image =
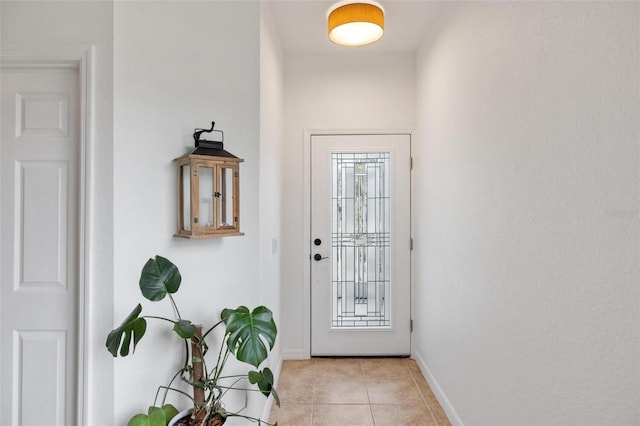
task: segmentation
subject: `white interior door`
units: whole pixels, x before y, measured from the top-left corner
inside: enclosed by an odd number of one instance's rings
[[[0,232],[1,236],[0,291],[0,368],[1,388],[0,425],[76,425],[78,279],[79,175],[79,71],[70,67],[23,67],[2,67],[0,86],[1,117],[0,162]]]
[[[311,354],[316,356],[329,355],[349,356],[368,355],[410,355],[410,135],[400,135],[312,135],[311,141]]]

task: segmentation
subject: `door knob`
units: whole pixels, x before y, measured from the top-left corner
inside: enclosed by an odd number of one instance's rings
[[[319,255],[318,253],[314,255],[314,260],[316,261],[318,261],[329,258],[327,257],[322,257],[320,253]]]

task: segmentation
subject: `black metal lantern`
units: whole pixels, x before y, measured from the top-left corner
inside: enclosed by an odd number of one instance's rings
[[[210,130],[195,129],[193,136],[195,141],[195,150],[176,159],[178,171],[178,230],[177,237],[190,238],[215,238],[219,237],[243,235],[240,231],[239,192],[239,165],[243,160],[224,150],[223,143],[223,131],[213,130],[215,123],[213,122]],[[214,133],[218,140],[200,140],[202,133]]]

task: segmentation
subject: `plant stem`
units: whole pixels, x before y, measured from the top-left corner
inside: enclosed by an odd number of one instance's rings
[[[238,380],[233,384],[229,386],[224,386],[218,385],[217,387],[221,389],[234,390],[250,392],[261,392],[259,389],[245,388],[234,387],[235,383],[236,383],[241,380]]]
[[[193,383],[203,383],[203,355],[201,350],[202,326],[196,324],[194,337],[191,341],[192,360],[193,372]],[[193,385],[194,401],[197,404],[201,404],[205,402],[205,391],[203,387],[198,387]]]
[[[224,361],[223,359],[222,354],[223,348],[227,345],[225,345],[224,341],[220,344],[220,348],[215,368],[213,373],[214,375],[214,382],[218,383],[217,382],[217,380],[224,365],[224,362],[223,362],[221,366],[221,360]]]
[[[165,389],[165,393],[167,393],[169,390],[174,391],[183,395],[193,401],[193,397],[187,393],[176,388],[174,388],[167,386],[159,386],[158,391],[159,393],[160,389]]]
[[[171,294],[172,293],[167,293],[173,307],[177,317],[180,321],[181,317],[180,314],[174,299],[173,298]]]
[[[170,322],[173,324],[176,324],[176,321],[172,320],[162,317],[146,315],[141,318],[143,318],[156,319],[165,321]]]
[[[206,338],[209,333],[213,331],[216,327],[222,323],[224,322],[221,319],[219,322],[214,325],[210,328],[203,334],[202,339]]]
[[[239,378],[232,383],[228,386],[217,385],[217,388],[222,391],[218,399],[222,399],[226,394],[229,390],[241,390],[239,391],[245,390],[245,407],[243,407],[240,411],[244,410],[246,407],[248,396],[246,389],[239,388],[235,387],[236,384],[240,382],[243,378]],[[221,390],[224,389],[224,391]]]
[[[182,371],[179,371],[174,375],[170,381],[167,386],[160,386],[157,391],[155,396],[153,405],[156,406],[157,399],[161,388],[164,388],[165,390],[160,406],[164,406],[169,389],[170,390],[173,383],[178,376],[182,374],[184,370],[180,370]]]

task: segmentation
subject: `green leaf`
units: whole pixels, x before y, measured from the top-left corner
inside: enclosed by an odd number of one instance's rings
[[[179,289],[181,281],[181,276],[177,267],[170,260],[156,255],[154,259],[149,259],[143,267],[139,283],[141,291],[144,297],[152,301],[161,301],[169,293],[173,294]]]
[[[185,339],[189,339],[195,336],[196,331],[196,327],[191,321],[182,319],[175,323],[173,329],[181,338]]]
[[[150,426],[167,426],[168,420],[163,409],[158,407],[150,407],[149,412],[149,422]]]
[[[127,424],[127,426],[150,426],[149,419],[148,415],[144,414],[137,414],[131,418]]]
[[[133,336],[133,351],[145,333],[146,329],[146,319],[138,317],[142,311],[142,307],[139,303],[135,309],[130,313],[120,326],[110,332],[107,337],[106,346],[109,352],[116,358],[118,354],[118,349],[120,349],[120,356],[128,356],[131,343],[131,339]]]
[[[280,407],[280,402],[278,394],[277,395],[276,390],[277,389],[273,388],[271,390],[271,395],[273,395],[275,401],[278,407]]]
[[[149,407],[148,414],[138,414],[131,418],[128,423],[128,426],[167,426],[169,421],[173,416],[172,414],[171,418],[167,418],[167,414],[165,411],[165,407],[169,406],[169,413],[173,413],[171,409],[175,410],[177,415],[177,410],[169,404],[166,404],[163,408],[155,407]]]
[[[269,368],[265,368],[263,371],[263,376],[266,382],[272,385],[274,384],[274,377],[272,372]]]
[[[268,368],[266,368],[262,371],[250,371],[248,374],[248,378],[251,384],[257,384],[259,389],[264,396],[268,397],[269,395],[273,395],[276,402],[279,407],[279,399],[274,387],[274,377],[272,371]]]
[[[262,374],[260,372],[256,371],[250,371],[248,374],[248,378],[251,384],[255,384],[259,382],[262,378]]]
[[[228,309],[224,309],[221,314],[222,319],[226,326],[227,345],[229,349],[236,357],[239,360],[250,364],[257,368],[267,357],[269,350],[273,348],[277,334],[277,330],[272,313],[269,309],[263,306],[259,306],[250,312],[248,308],[243,305],[234,310]]]
[[[179,412],[176,407],[171,404],[165,404],[162,408],[163,412],[164,411],[167,422],[167,426],[169,422],[169,421],[175,417]]]

